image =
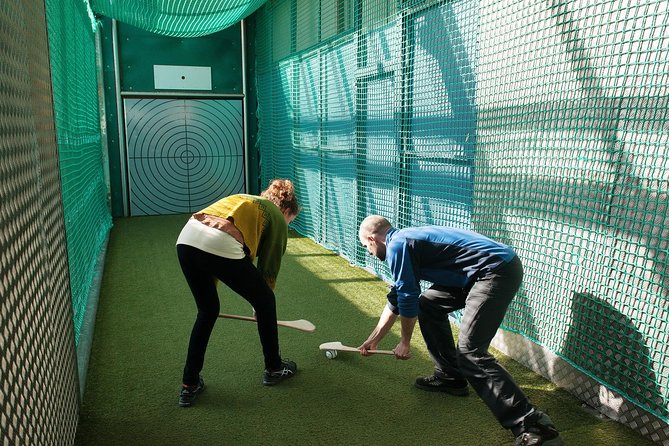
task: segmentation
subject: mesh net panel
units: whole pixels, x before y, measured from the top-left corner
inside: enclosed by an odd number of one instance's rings
[[[96,272],[98,256],[103,249],[112,222],[108,202],[108,189],[104,173],[103,148],[101,137],[95,39],[91,18],[84,2],[74,2],[62,0],[46,0],[57,141],[60,166],[62,197],[65,219],[75,335],[75,342],[78,342],[94,277]]]
[[[504,327],[539,343],[657,417],[669,422],[669,358],[667,253],[669,249],[668,196],[668,4],[661,1],[579,0],[531,3],[520,0],[271,0],[256,14],[257,83],[261,185],[278,176],[295,179],[304,211],[295,222],[295,228],[355,263],[388,278],[387,266],[365,255],[357,240],[357,225],[367,213],[385,214],[397,227],[440,224],[473,229],[514,246],[525,264],[525,281],[504,322]],[[0,3],[0,112],[1,270],[0,345],[2,360],[0,399],[2,444],[61,444],[71,442],[77,415],[77,380],[74,354],[98,258],[111,225],[102,151],[93,11],[149,31],[180,37],[194,37],[218,31],[251,13],[266,1],[182,1],[142,2],[46,0],[47,41],[42,1]]]
[[[73,444],[78,416],[78,386],[69,284],[63,209],[60,199],[60,181],[55,134],[44,3],[32,1],[1,2],[0,5],[0,151],[0,296],[0,443],[4,445],[40,445]]]
[[[268,0],[210,0],[202,1],[182,0],[144,1],[128,0],[124,1],[104,0],[85,0],[95,12],[145,30],[159,34],[177,37],[195,37],[207,35],[224,29],[236,23],[245,18],[264,4]]]
[[[367,213],[385,214],[397,227],[432,224],[471,228],[515,247],[525,265],[525,281],[504,322],[504,327],[545,346],[595,379],[666,421],[669,403],[667,259],[669,224],[667,219],[669,75],[667,41],[669,22],[666,2],[576,1],[530,3],[518,0],[488,1],[279,0],[268,3],[257,14],[259,137],[262,185],[277,176],[295,179],[304,210],[294,223],[295,228],[357,264],[388,278],[386,266],[364,255],[357,240],[357,226]]]

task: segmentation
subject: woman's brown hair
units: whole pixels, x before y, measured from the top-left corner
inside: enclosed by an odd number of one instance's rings
[[[300,209],[294,193],[294,186],[291,180],[284,179],[273,179],[265,190],[260,193],[261,197],[270,200],[282,210],[288,210],[291,215],[296,215],[299,213]]]

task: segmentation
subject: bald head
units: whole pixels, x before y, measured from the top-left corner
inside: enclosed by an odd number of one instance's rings
[[[360,225],[359,234],[359,238],[360,242],[367,251],[368,254],[376,257],[383,261],[386,257],[386,235],[391,226],[387,219],[378,215],[372,215],[365,218]]]
[[[365,240],[370,236],[384,236],[385,234],[391,226],[390,222],[385,218],[379,215],[370,215],[363,220],[360,225],[359,233],[359,237],[361,241]]]

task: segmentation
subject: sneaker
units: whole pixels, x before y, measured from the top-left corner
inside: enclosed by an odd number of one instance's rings
[[[552,421],[545,413],[540,413],[539,418],[530,425],[526,427],[524,432],[517,436],[515,442],[515,446],[563,446],[564,443]]]
[[[414,386],[422,390],[433,392],[443,392],[458,396],[467,396],[469,393],[467,381],[463,379],[456,379],[440,377],[435,374],[430,376],[417,378]]]
[[[204,381],[200,375],[198,384],[192,385],[187,385],[183,384],[180,392],[178,404],[181,407],[190,407],[193,403],[195,399],[197,394],[202,392],[204,389]]]
[[[282,381],[291,377],[296,373],[297,367],[295,362],[287,360],[282,360],[280,368],[272,371],[265,369],[263,373],[263,385],[269,386],[277,384]]]

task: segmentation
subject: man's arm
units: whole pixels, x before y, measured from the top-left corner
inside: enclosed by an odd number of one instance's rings
[[[393,287],[401,324],[401,337],[400,341],[394,350],[395,358],[404,360],[411,358],[410,347],[410,343],[416,323],[419,306],[419,298],[421,291],[419,280],[413,266],[413,259],[409,247],[406,243],[393,245],[393,249],[388,249],[387,254],[387,260],[390,267],[394,283]]]
[[[417,319],[417,317],[410,317],[400,316],[401,330],[401,337],[400,341],[393,351],[394,351],[396,359],[409,359],[411,356],[410,347],[410,343]]]
[[[386,305],[382,313],[376,326],[367,339],[359,348],[362,355],[366,356],[370,355],[369,350],[375,350],[380,342],[392,327],[398,316],[394,314],[390,307]]]

